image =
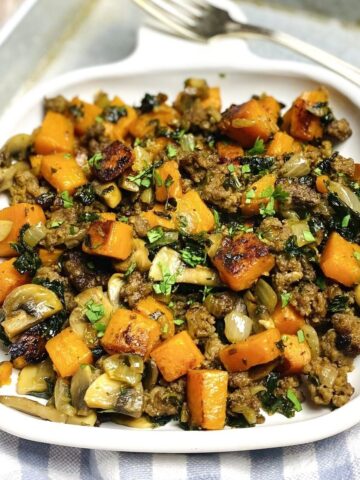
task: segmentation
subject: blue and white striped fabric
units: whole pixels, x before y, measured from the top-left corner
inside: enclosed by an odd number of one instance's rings
[[[189,480],[355,480],[360,480],[360,424],[350,430],[329,439],[306,445],[285,448],[231,453],[186,455],[122,453],[61,447],[28,441],[0,432],[0,480]]]

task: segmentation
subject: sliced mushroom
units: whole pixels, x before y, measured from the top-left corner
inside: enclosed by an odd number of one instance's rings
[[[222,284],[217,274],[214,270],[207,267],[198,265],[194,268],[188,268],[182,261],[179,253],[167,247],[162,247],[153,260],[149,275],[152,280],[157,281],[163,281],[163,269],[166,268],[170,275],[175,275],[177,283],[185,283],[208,286],[221,286]]]
[[[113,306],[113,307],[117,308],[121,306],[120,297],[120,293],[124,286],[126,282],[123,274],[116,273],[118,274],[113,274],[110,278],[108,283],[108,287],[107,291],[110,302]]]
[[[111,379],[105,372],[97,378],[89,387],[86,392],[84,399],[86,404],[89,408],[93,408],[105,410],[114,410],[116,406],[118,398],[120,394],[123,387],[122,383]]]
[[[19,395],[30,395],[48,398],[50,387],[54,384],[56,376],[52,365],[51,360],[47,359],[37,364],[25,366],[20,372],[18,377],[16,390]]]
[[[84,416],[77,416],[79,415],[70,416],[67,418],[66,423],[69,424],[81,426],[95,426],[95,425],[97,421],[97,416],[95,412],[93,411],[88,411],[90,412],[88,415]]]
[[[77,415],[82,416],[88,415],[90,411],[85,402],[85,394],[89,387],[96,379],[100,375],[100,371],[96,369],[89,365],[83,365],[72,378],[70,390],[72,402],[77,411]]]
[[[13,183],[14,176],[18,173],[27,170],[29,170],[29,165],[24,162],[18,162],[8,167],[0,169],[0,192],[4,192],[8,190],[9,190]]]
[[[55,408],[60,412],[65,414],[69,416],[73,416],[76,414],[76,410],[71,404],[70,386],[70,382],[66,379],[62,378],[58,378],[55,385],[54,392],[54,396]]]
[[[34,284],[26,284],[16,288],[7,296],[3,305],[3,309],[6,317],[2,324],[5,331],[10,340],[31,327],[39,323],[62,310],[63,306],[60,300],[54,292],[40,285]]]
[[[27,414],[47,420],[54,422],[61,423],[66,423],[68,418],[65,414],[58,411],[53,406],[43,405],[37,402],[23,397],[9,396],[0,396],[0,403],[6,406],[10,407]]]

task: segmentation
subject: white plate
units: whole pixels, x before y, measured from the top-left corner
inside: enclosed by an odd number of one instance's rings
[[[10,135],[19,132],[29,132],[40,123],[43,97],[61,93],[70,97],[77,94],[83,98],[90,98],[100,88],[112,94],[118,94],[128,102],[138,104],[145,92],[164,92],[174,96],[181,88],[184,79],[190,76],[205,77],[210,85],[220,85],[224,106],[245,100],[255,93],[266,91],[288,105],[301,91],[325,84],[330,90],[331,103],[337,117],[347,117],[354,130],[354,134],[340,149],[343,154],[360,158],[359,131],[359,90],[345,80],[319,68],[297,63],[261,60],[252,56],[242,42],[230,40],[219,41],[210,46],[194,45],[143,30],[140,44],[142,48],[133,57],[119,64],[73,72],[39,87],[15,104],[0,123],[0,144]],[[234,451],[278,447],[304,443],[322,439],[340,432],[360,421],[360,377],[358,373],[360,362],[356,362],[356,370],[350,376],[356,391],[351,401],[343,407],[333,412],[304,404],[304,409],[291,420],[277,414],[267,419],[264,425],[246,429],[228,429],[221,431],[183,431],[171,424],[155,430],[137,430],[105,423],[99,428],[82,427],[45,422],[0,405],[0,428],[15,435],[32,440],[74,447],[140,452],[161,452],[184,453]],[[0,389],[1,394],[14,393],[15,373],[12,386]],[[225,73],[225,79],[218,74]]]

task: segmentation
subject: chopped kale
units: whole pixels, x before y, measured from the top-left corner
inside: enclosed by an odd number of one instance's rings
[[[90,183],[87,184],[77,189],[74,195],[74,199],[84,205],[88,205],[92,204],[95,200],[96,196],[95,191],[93,187]]]
[[[343,202],[339,198],[335,193],[329,193],[328,197],[328,201],[334,212],[330,220],[329,225],[332,230],[336,230],[339,234],[348,240],[354,242],[358,243],[360,240],[360,214],[356,212],[349,207]],[[344,225],[344,218],[347,217],[346,223]]]
[[[159,104],[157,96],[146,93],[142,99],[141,104],[139,108],[142,114],[143,113],[148,113],[152,111],[153,111],[154,107],[158,105]]]
[[[127,110],[125,106],[112,106],[110,105],[106,107],[105,108],[102,113],[101,116],[105,121],[116,124],[120,119],[121,118],[127,116],[128,114]]]
[[[25,224],[20,230],[18,241],[17,243],[13,243],[12,246],[20,256],[14,261],[14,266],[19,273],[23,274],[28,273],[32,276],[34,276],[37,270],[41,266],[41,262],[37,252],[25,242],[23,238],[24,234],[30,226],[29,224]]]
[[[347,309],[349,300],[348,296],[344,295],[338,295],[329,301],[328,307],[328,311],[332,313],[336,313],[344,311]]]
[[[237,415],[239,416],[228,416],[226,421],[226,425],[232,428],[246,428],[253,427],[253,425],[250,425],[242,414]]]
[[[85,212],[79,215],[79,221],[82,222],[92,222],[98,220],[99,220],[100,217],[98,213],[94,212]]]
[[[284,395],[275,395],[275,390],[277,387],[280,374],[272,372],[264,379],[264,384],[266,391],[259,392],[258,395],[262,403],[263,408],[270,414],[279,413],[283,415],[288,418],[295,416],[295,405],[293,401]]]

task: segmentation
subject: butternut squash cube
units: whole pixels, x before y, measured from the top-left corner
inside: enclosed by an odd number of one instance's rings
[[[176,210],[178,229],[183,229],[189,234],[197,234],[203,232],[208,232],[214,229],[215,224],[214,215],[201,198],[196,190],[190,190],[177,200],[177,206]]]
[[[350,287],[360,282],[360,245],[349,242],[334,231],[329,237],[322,253],[320,261],[320,266],[325,276],[342,284],[348,287]]]
[[[124,260],[129,257],[132,251],[133,241],[133,230],[131,226],[125,223],[110,220],[92,222],[89,228],[85,239],[82,246],[82,250],[86,253],[111,257],[120,260]]]
[[[45,214],[40,206],[28,203],[18,203],[0,210],[0,220],[5,220],[13,222],[10,232],[4,239],[0,241],[0,257],[18,256],[18,253],[12,248],[12,244],[17,242],[21,228],[26,224],[32,225],[36,225],[37,223],[41,223],[45,224],[46,220]]]
[[[268,273],[274,267],[275,263],[274,257],[270,252],[268,246],[261,242],[255,234],[251,233],[246,233],[232,238],[228,237],[224,238],[212,261],[219,273],[220,279],[233,290],[238,291],[244,290],[250,288],[255,281],[261,276]]]
[[[59,192],[67,191],[71,194],[79,187],[87,183],[87,179],[83,171],[72,156],[68,156],[69,154],[55,154],[51,155],[47,155],[42,158],[41,167],[40,171],[42,176]]]
[[[182,195],[181,178],[177,162],[173,159],[162,164],[156,171],[156,183],[155,196],[157,201],[164,202],[170,198],[176,198]]]
[[[11,291],[17,287],[29,283],[30,279],[29,275],[25,274],[20,274],[13,265],[17,258],[13,258],[0,263],[0,276],[1,280],[0,285],[0,304],[2,304],[7,296]]]
[[[46,343],[46,349],[56,369],[61,377],[66,377],[73,376],[83,364],[91,364],[93,360],[92,353],[81,337],[69,328],[66,328]]]
[[[247,102],[240,105],[233,105],[224,112],[219,127],[223,134],[240,143],[242,147],[249,148],[253,146],[257,138],[261,139],[265,142],[269,140],[270,136],[278,131],[278,127],[275,120],[258,100],[252,99]]]
[[[160,334],[160,326],[156,321],[134,311],[123,309],[118,309],[112,316],[109,322],[101,342],[106,351],[111,354],[116,353],[131,353],[140,355],[147,358],[159,340]]]
[[[280,332],[275,327],[250,336],[246,340],[227,346],[220,351],[220,359],[226,369],[230,372],[240,372],[249,370],[251,367],[267,363],[279,357],[281,353],[277,345],[281,338]]]
[[[160,327],[161,335],[162,339],[166,339],[174,335],[175,331],[175,327],[173,313],[168,307],[151,296],[148,296],[138,302],[136,306],[136,310],[149,318],[157,321]]]
[[[190,420],[192,425],[209,430],[219,430],[224,428],[226,413],[227,395],[228,373],[221,370],[189,370],[187,376],[187,401],[190,413]]]
[[[61,114],[52,111],[48,111],[45,116],[41,126],[35,137],[35,142],[34,142],[36,153],[46,155],[59,152],[66,153],[71,153],[74,148],[74,128],[70,119]]]
[[[81,115],[74,116],[74,126],[76,135],[81,135],[85,134],[88,129],[96,122],[96,118],[101,114],[102,110],[100,107],[94,104],[85,102],[76,97],[71,101],[71,105],[79,108]]]
[[[186,374],[191,369],[198,367],[203,362],[204,358],[202,354],[190,336],[187,331],[183,331],[166,340],[153,350],[150,355],[151,357],[156,363],[162,375],[166,381],[170,382]]]

